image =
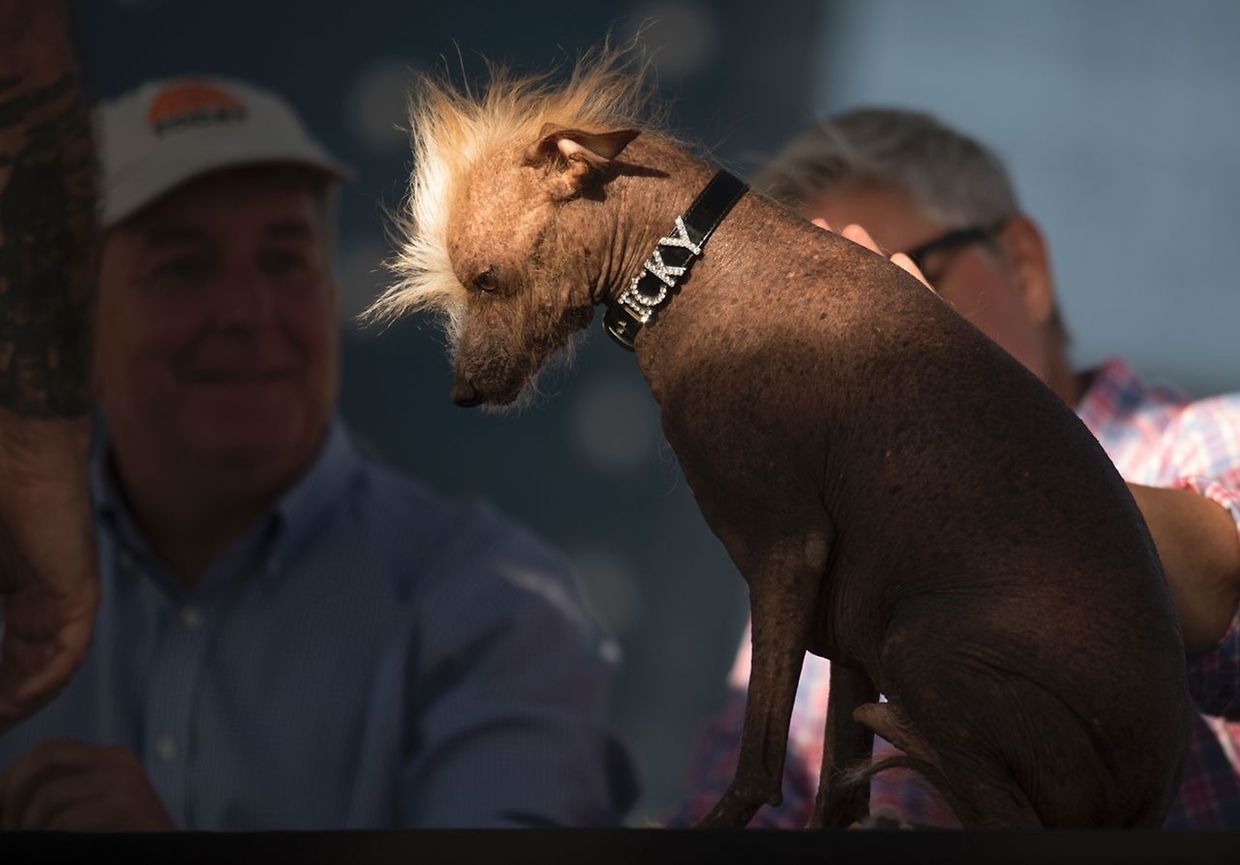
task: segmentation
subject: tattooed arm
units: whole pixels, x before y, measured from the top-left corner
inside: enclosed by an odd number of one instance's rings
[[[0,640],[0,731],[54,697],[81,661],[89,642],[98,591],[87,474],[91,413],[89,390],[89,318],[96,244],[94,151],[63,0],[0,0],[0,604],[3,610],[3,636]]]

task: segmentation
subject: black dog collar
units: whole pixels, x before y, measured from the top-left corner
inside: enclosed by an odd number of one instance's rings
[[[669,303],[694,262],[702,253],[705,242],[747,189],[746,184],[728,172],[719,170],[683,215],[676,218],[673,233],[658,240],[655,249],[643,265],[642,270],[616,300],[608,300],[604,323],[607,333],[619,344],[630,351],[634,350],[634,340],[639,330]]]

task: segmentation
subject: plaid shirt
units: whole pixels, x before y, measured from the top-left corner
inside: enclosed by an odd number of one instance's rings
[[[1190,488],[1227,508],[1240,527],[1240,393],[1193,402],[1174,388],[1144,386],[1121,360],[1111,358],[1095,374],[1076,411],[1127,481],[1152,486]],[[1194,716],[1183,783],[1166,819],[1165,829],[1240,829],[1240,725],[1224,719],[1240,720],[1240,612],[1217,648],[1188,662],[1190,690],[1202,714]],[[807,824],[812,811],[822,753],[830,662],[816,656],[806,655],[790,727],[782,806],[761,809],[750,825],[763,828],[798,828]],[[688,796],[670,823],[687,826],[705,814],[726,791],[735,770],[749,671],[749,636],[746,632],[732,672],[727,705],[704,729],[689,769]],[[938,794],[909,769],[897,768],[880,773],[871,782],[871,813],[887,813],[913,824],[946,827],[960,825]],[[876,736],[875,758],[898,753],[893,746]]]

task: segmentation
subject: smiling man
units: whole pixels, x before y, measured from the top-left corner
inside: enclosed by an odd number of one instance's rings
[[[81,670],[58,699],[0,738],[0,829],[312,829],[613,824],[635,798],[626,758],[603,727],[601,699],[612,657],[559,557],[483,505],[445,502],[414,482],[360,458],[335,413],[339,354],[337,294],[330,266],[330,199],[346,170],[315,142],[282,99],[236,81],[179,80],[149,84],[100,109],[105,233],[96,313],[95,382],[102,422],[92,467],[103,595],[93,643]]]
[[[147,529],[157,550],[182,581],[193,584],[226,543],[311,462],[327,430],[337,384],[335,299],[325,244],[325,174],[297,166],[233,168],[199,178],[115,228],[104,249],[98,314],[97,386],[109,430],[113,458],[138,522]]]

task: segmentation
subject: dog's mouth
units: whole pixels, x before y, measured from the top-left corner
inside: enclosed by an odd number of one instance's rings
[[[532,382],[516,377],[511,380],[493,386],[487,383],[481,383],[476,379],[459,374],[455,376],[450,396],[455,404],[462,407],[479,407],[500,411],[526,404],[525,396],[531,388]]]
[[[514,402],[520,394],[522,389],[519,383],[513,386],[497,389],[484,389],[471,379],[459,377],[454,380],[450,396],[455,405],[466,407],[491,406],[501,407],[506,406]]]

